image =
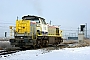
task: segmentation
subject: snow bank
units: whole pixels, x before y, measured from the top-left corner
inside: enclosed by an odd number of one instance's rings
[[[33,50],[22,51],[15,53],[6,55],[2,55],[2,58],[0,55],[0,60],[89,60],[90,59],[89,55],[90,57],[90,47],[84,47],[80,48],[67,48],[56,50],[49,50],[45,49]]]

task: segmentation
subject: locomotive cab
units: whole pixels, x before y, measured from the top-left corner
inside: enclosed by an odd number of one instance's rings
[[[39,17],[35,16],[31,16],[30,15],[22,17],[23,20],[30,20],[31,22],[35,22],[36,24],[36,29],[38,34],[41,35],[47,35],[48,33],[48,27],[46,23],[44,18]]]

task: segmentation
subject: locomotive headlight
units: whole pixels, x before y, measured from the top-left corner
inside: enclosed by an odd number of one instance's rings
[[[19,37],[22,39],[24,37]]]
[[[35,25],[39,27],[40,27],[40,24]]]

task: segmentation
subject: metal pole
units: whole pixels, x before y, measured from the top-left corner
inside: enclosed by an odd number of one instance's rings
[[[79,33],[79,26],[78,28],[78,35]]]
[[[86,39],[87,37],[87,22],[86,24]]]
[[[5,32],[5,40],[7,37],[7,32]]]
[[[17,19],[18,21],[18,17],[17,15]]]
[[[51,24],[52,20],[51,22],[50,20],[50,26]]]

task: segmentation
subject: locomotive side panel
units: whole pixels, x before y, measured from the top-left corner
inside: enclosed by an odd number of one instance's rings
[[[55,27],[51,26],[48,26],[48,35],[55,35],[56,34],[56,30]]]
[[[49,44],[54,44],[55,42],[55,37],[49,37]]]

